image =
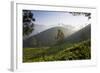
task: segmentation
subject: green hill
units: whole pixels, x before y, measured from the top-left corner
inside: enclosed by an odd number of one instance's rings
[[[83,41],[89,39],[91,39],[91,25],[90,24],[85,27],[74,33],[65,39],[65,42],[68,43],[74,43]]]
[[[72,29],[68,29],[63,27],[53,27],[55,28],[51,28],[42,32],[27,39],[23,41],[23,46],[25,47],[29,47],[33,48],[31,47],[42,46],[48,46],[56,44],[57,40],[56,39],[57,33],[59,29],[64,33],[64,38],[65,38],[72,34],[73,32],[73,30]]]
[[[91,48],[90,50],[91,43],[90,45],[91,41],[89,40],[85,40],[87,41],[79,42],[81,43],[72,44],[69,46],[57,48],[60,46],[54,46],[46,49],[44,48],[40,49],[42,48],[25,48],[23,54],[23,62],[36,62],[51,61],[56,61],[71,60],[80,60],[87,59],[91,59]]]
[[[66,29],[59,27],[52,28],[40,33],[36,35],[31,37],[28,39],[24,41],[24,45],[25,45],[23,49],[23,62],[36,62],[51,61],[55,61],[70,60],[81,60],[85,59],[83,60],[91,59],[91,25],[89,25],[76,32],[72,34],[73,33],[70,33],[72,31],[68,31],[66,32],[67,29]],[[54,37],[57,35],[57,30],[60,29],[65,33],[63,34],[67,37],[64,37],[64,41],[63,42],[59,44],[54,44],[57,43]],[[39,43],[40,41],[41,43],[41,44]],[[39,44],[36,43],[38,42]],[[69,37],[68,35],[69,34]]]

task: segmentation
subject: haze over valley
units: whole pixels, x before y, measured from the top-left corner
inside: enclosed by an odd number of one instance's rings
[[[91,13],[81,12],[76,12],[52,11],[46,11],[28,10],[23,10],[23,45],[23,61],[24,63],[29,62],[36,62],[53,61],[57,61],[74,60],[86,60],[91,59]]]

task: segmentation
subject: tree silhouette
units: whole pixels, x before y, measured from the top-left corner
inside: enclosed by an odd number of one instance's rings
[[[33,14],[31,10],[23,10],[23,36],[29,35],[31,32],[32,34],[32,32],[34,29],[34,25],[33,21],[35,21],[35,18],[33,18]]]
[[[64,34],[62,30],[58,29],[57,37],[56,38],[58,43],[62,43],[64,40]]]
[[[83,15],[86,17],[88,17],[88,20],[91,19],[91,13],[79,12],[68,12],[74,16]]]

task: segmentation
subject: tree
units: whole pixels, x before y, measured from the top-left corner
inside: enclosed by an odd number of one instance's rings
[[[31,32],[32,34],[32,32],[34,29],[34,23],[33,23],[35,20],[35,18],[33,18],[33,14],[31,10],[23,10],[23,36],[29,35]]]
[[[79,12],[68,12],[74,16],[83,15],[86,17],[88,17],[88,20],[91,19],[91,13]]]
[[[64,34],[62,30],[58,29],[57,37],[56,38],[58,43],[62,43],[64,40]]]

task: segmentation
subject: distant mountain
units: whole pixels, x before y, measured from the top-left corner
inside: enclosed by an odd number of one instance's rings
[[[74,27],[70,25],[61,24],[57,25],[46,25],[38,24],[34,24],[34,31],[29,35],[31,36],[35,35],[48,29],[56,27],[62,27],[68,29],[73,29],[74,31]]]
[[[91,24],[88,25],[76,32],[71,35],[65,39],[66,43],[74,43],[82,41],[89,39],[91,39]]]
[[[58,41],[56,39],[59,28],[64,34],[64,38],[66,38],[71,35],[71,34],[75,32],[75,30],[74,32],[72,28],[68,29],[70,28],[67,29],[67,27],[54,27],[49,29],[48,29],[44,31],[32,36],[29,38],[25,40],[23,40],[23,47],[32,47],[37,46],[41,45],[39,46],[43,45],[47,46],[45,45],[52,45],[56,43]]]
[[[89,39],[91,39],[91,25],[87,25],[87,26],[83,28],[76,32],[72,30],[74,29],[69,29],[68,27],[68,30],[66,26],[65,28],[63,27],[54,27],[46,30],[37,34],[32,36],[29,38],[25,40],[23,40],[23,47],[28,47],[43,46],[48,46],[53,45],[57,43],[57,38],[56,40],[57,34],[59,29],[62,30],[63,34],[64,32],[64,43],[68,44],[69,43],[75,43],[83,41]]]

